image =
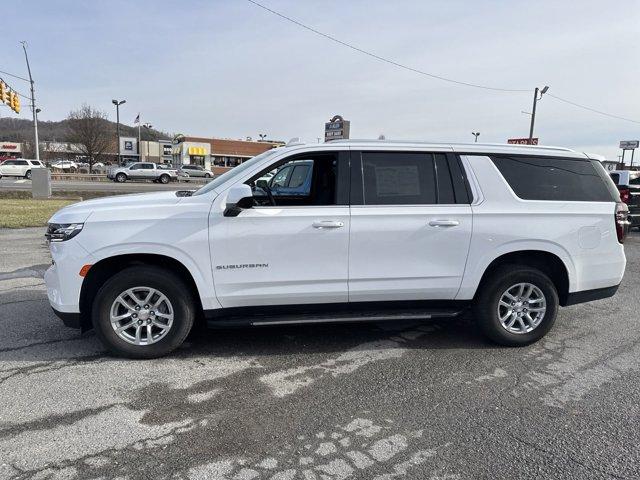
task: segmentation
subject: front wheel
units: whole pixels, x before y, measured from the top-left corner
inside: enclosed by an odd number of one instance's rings
[[[195,316],[195,303],[193,294],[181,279],[166,269],[153,266],[134,266],[126,268],[107,280],[97,293],[92,310],[92,320],[97,336],[109,351],[118,356],[146,359],[159,357],[167,354],[181,345],[192,328]]]
[[[115,178],[115,181],[119,183],[123,183],[126,182],[127,178],[126,174],[122,173],[118,173]]]
[[[29,170],[25,173],[24,177],[25,179],[29,180],[33,177],[32,176],[31,170]]]
[[[480,328],[487,337],[499,344],[509,346],[524,346],[535,342],[544,336],[552,327],[556,318],[559,304],[557,290],[547,275],[535,268],[523,265],[506,265],[494,271],[488,279],[483,282],[474,303],[474,314]]]

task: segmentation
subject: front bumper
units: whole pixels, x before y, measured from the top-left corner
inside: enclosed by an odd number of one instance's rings
[[[53,262],[44,275],[48,299],[51,306],[59,317],[68,325],[63,317],[71,318],[75,315],[79,316],[80,312],[79,299],[84,278],[80,275],[80,271],[84,265],[95,263],[91,255],[74,238],[64,242],[54,242],[49,245]],[[71,320],[67,321],[72,324]]]
[[[67,312],[63,312],[59,311],[52,307],[53,312],[58,318],[62,320],[62,321],[65,326],[70,328],[81,329],[81,324],[80,313]]]

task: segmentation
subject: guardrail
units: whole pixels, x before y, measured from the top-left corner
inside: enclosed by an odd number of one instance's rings
[[[72,173],[59,173],[51,172],[51,180],[86,181],[93,181],[100,182],[109,180],[105,174],[94,174]]]

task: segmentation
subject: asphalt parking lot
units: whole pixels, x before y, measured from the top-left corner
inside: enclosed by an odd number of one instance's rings
[[[640,235],[636,231],[627,241],[628,271],[616,298],[562,309],[554,330],[538,344],[516,350],[486,344],[469,318],[451,321],[229,330],[198,333],[171,357],[150,361],[121,360],[107,356],[91,332],[83,335],[62,326],[49,308],[41,276],[51,260],[43,241],[43,229],[0,230],[0,478],[26,479],[331,479],[394,479],[559,478],[596,479],[640,478],[640,341],[638,305],[640,294]]]

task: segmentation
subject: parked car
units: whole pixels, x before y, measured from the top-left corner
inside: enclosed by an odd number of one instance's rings
[[[182,165],[178,170],[178,176],[190,177],[211,178],[214,176],[213,172],[201,166],[197,165]]]
[[[31,179],[32,169],[35,168],[45,168],[44,164],[41,161],[29,159],[18,158],[16,159],[10,159],[6,160],[0,164],[0,179],[3,176],[22,177],[26,179]]]
[[[526,345],[541,339],[554,325],[559,307],[614,296],[623,276],[626,262],[623,244],[628,228],[628,209],[599,161],[564,148],[473,144],[458,145],[377,141],[334,141],[323,144],[295,144],[265,152],[216,178],[195,192],[163,192],[89,200],[63,208],[50,219],[47,234],[54,263],[45,274],[49,302],[67,326],[94,330],[101,341],[113,354],[146,359],[164,355],[181,345],[198,318],[211,326],[268,325],[453,318],[470,309],[482,332],[496,343],[512,346]],[[255,185],[266,172],[307,164],[312,173],[310,190],[276,197],[270,189]]]
[[[59,173],[61,172],[66,173],[70,173],[77,172],[79,167],[78,163],[68,160],[56,160],[58,161],[50,162],[50,166],[53,171]]]
[[[120,167],[109,170],[107,174],[108,178],[121,183],[130,180],[150,180],[166,184],[173,180],[177,180],[177,171],[168,166],[149,162],[137,162],[125,167]]]
[[[302,161],[292,162],[280,167],[267,183],[267,185],[273,195],[278,197],[291,196],[308,196],[311,190],[313,173],[313,161],[302,160]]]
[[[640,171],[620,171],[615,171],[610,173],[611,178],[617,186],[620,193],[620,197],[623,202],[628,205],[632,229],[635,227],[640,228]]]

